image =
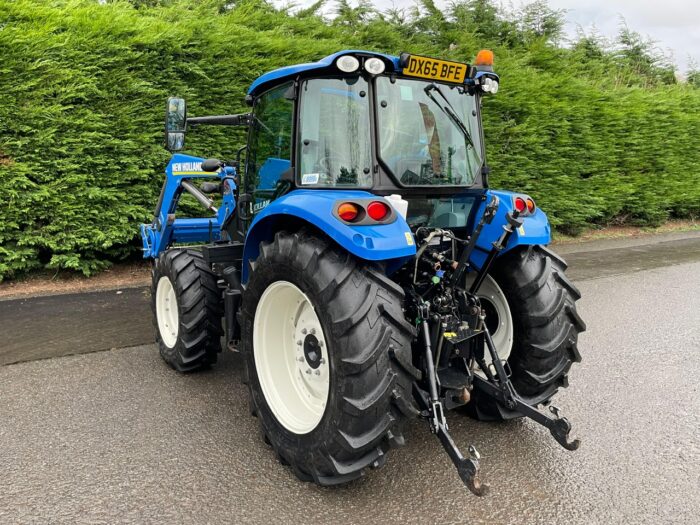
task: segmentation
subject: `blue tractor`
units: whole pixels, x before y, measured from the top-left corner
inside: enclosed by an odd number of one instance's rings
[[[575,450],[579,441],[569,439],[570,424],[550,402],[559,388],[566,386],[570,366],[580,358],[576,340],[585,327],[575,308],[581,294],[565,275],[566,263],[549,249],[550,227],[546,216],[526,194],[489,189],[481,116],[481,99],[499,88],[491,51],[480,51],[472,65],[405,53],[399,56],[347,49],[312,63],[286,67],[261,75],[252,85],[245,100],[252,109],[246,114],[189,117],[183,98],[169,98],[166,115],[166,143],[171,152],[183,149],[187,128],[204,125],[247,126],[248,140],[232,162],[174,153],[166,169],[166,179],[151,223],[141,225],[144,257],[153,259],[152,302],[157,342],[164,361],[182,373],[212,365],[223,347],[242,354],[253,414],[259,418],[265,440],[300,479],[328,486],[348,482],[385,463],[389,450],[404,443],[403,426],[409,418],[422,418],[444,446],[464,483],[477,495],[487,490],[478,478],[479,454],[472,445],[464,456],[449,434],[445,412],[450,409],[486,422],[526,416],[547,428],[564,449]],[[178,199],[186,192],[209,210],[196,219],[177,216]]]

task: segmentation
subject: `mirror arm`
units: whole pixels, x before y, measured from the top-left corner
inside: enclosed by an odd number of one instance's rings
[[[187,124],[191,126],[204,125],[240,126],[248,126],[252,120],[252,115],[248,113],[243,114],[227,115],[221,115],[198,117],[191,117],[187,118]]]

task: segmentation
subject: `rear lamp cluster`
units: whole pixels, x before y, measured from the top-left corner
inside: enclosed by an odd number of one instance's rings
[[[357,224],[361,223],[382,222],[391,217],[391,207],[386,203],[378,200],[369,202],[365,205],[353,202],[343,202],[337,206],[336,211],[339,218],[345,222]]]
[[[533,199],[528,196],[524,195],[513,196],[513,203],[514,209],[518,211],[520,215],[532,215],[536,210],[536,206]]]
[[[351,73],[357,71],[360,67],[360,63],[358,59],[351,55],[345,55],[340,57],[336,61],[336,65],[338,69],[346,73]],[[384,72],[386,67],[384,61],[375,57],[364,60],[364,70],[373,75],[378,75]]]

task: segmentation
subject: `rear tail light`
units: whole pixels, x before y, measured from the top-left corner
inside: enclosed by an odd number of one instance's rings
[[[396,218],[396,214],[393,207],[385,201],[374,198],[366,199],[362,198],[357,200],[347,201],[340,201],[335,205],[333,215],[342,221],[356,226],[382,224],[393,222]]]
[[[528,216],[533,215],[536,211],[536,205],[533,199],[527,195],[523,194],[519,194],[512,197],[513,207],[520,215]]]
[[[527,204],[525,200],[521,197],[515,197],[514,202],[514,206],[517,211],[521,214],[527,210]]]
[[[378,201],[373,201],[366,207],[367,214],[370,218],[376,221],[380,221],[387,217],[389,213],[389,207],[385,203]]]
[[[347,222],[351,222],[356,219],[359,213],[358,206],[352,203],[342,203],[338,208],[338,216],[343,220]]]
[[[530,214],[534,213],[536,209],[536,206],[534,202],[531,198],[527,198],[526,202],[527,204],[527,209]]]

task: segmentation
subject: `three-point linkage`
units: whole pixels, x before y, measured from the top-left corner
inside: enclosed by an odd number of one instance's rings
[[[422,346],[423,382],[414,386],[414,396],[421,409],[421,415],[428,421],[431,432],[437,436],[456,467],[460,477],[470,491],[479,496],[487,493],[488,485],[479,480],[479,453],[470,445],[468,457],[464,457],[448,432],[445,409],[468,401],[470,391],[476,388],[484,395],[492,398],[507,410],[529,418],[549,429],[555,440],[568,450],[577,450],[580,442],[569,438],[571,426],[568,420],[560,415],[558,407],[550,406],[551,416],[529,404],[518,395],[498,354],[485,320],[486,316],[477,294],[498,254],[506,247],[511,236],[523,223],[517,210],[507,213],[501,236],[494,243],[484,262],[478,270],[470,265],[471,256],[483,227],[491,222],[499,207],[498,198],[494,196],[487,206],[469,241],[461,241],[465,245],[458,260],[450,261],[451,277],[443,280],[444,272],[440,272],[441,279],[433,279],[434,288],[419,294],[414,291],[411,295],[415,306],[416,323],[419,333],[418,343]],[[468,291],[462,285],[467,270],[475,271],[476,275]],[[489,354],[491,363],[487,364],[484,354],[485,349]],[[426,257],[423,247],[418,257]],[[449,232],[440,231],[441,235],[451,236]],[[443,365],[449,361],[449,370]]]

